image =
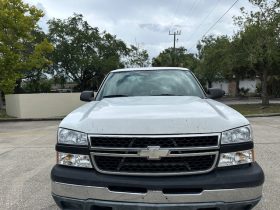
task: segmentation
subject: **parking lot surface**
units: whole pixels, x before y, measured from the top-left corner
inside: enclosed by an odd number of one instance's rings
[[[51,196],[50,181],[50,171],[55,162],[55,157],[56,130],[59,123],[58,121],[43,121],[41,122],[12,122],[0,123],[0,209],[7,210],[31,210],[35,209],[54,210],[57,208]],[[280,133],[280,117],[272,117],[268,118],[249,118],[254,130],[256,154],[257,160],[264,170],[266,177],[264,188],[264,196],[260,204],[253,210],[276,210],[280,209]]]

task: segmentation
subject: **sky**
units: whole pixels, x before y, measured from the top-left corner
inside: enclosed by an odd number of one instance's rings
[[[66,19],[74,13],[82,14],[91,26],[99,28],[117,36],[128,44],[132,44],[147,50],[151,58],[156,56],[164,49],[173,46],[173,36],[169,36],[169,32],[181,31],[175,46],[183,46],[194,54],[196,51],[196,45],[203,35],[223,14],[236,0],[23,0],[43,10],[45,14],[39,23],[43,30],[47,31],[47,20],[53,18]],[[240,0],[226,15],[207,35],[231,35],[239,29],[234,25],[232,17],[240,15],[240,8],[244,7],[249,10],[254,8],[248,2],[248,0]]]

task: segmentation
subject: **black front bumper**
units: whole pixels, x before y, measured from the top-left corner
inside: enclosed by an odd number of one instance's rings
[[[229,189],[228,194],[230,198],[230,190],[241,189],[253,189],[262,185],[264,181],[264,174],[257,162],[249,165],[233,168],[216,169],[210,173],[206,174],[187,176],[155,177],[121,176],[100,174],[92,169],[85,169],[68,167],[56,165],[52,170],[51,177],[53,183],[60,183],[71,186],[75,186],[98,187],[106,189],[133,189],[140,190],[145,189],[149,192],[177,191],[182,192],[188,191],[191,193],[200,191],[217,191],[222,192]],[[152,203],[141,202],[132,200],[112,201],[107,196],[97,198],[93,197],[86,197],[83,199],[76,194],[72,194],[72,196],[66,196],[62,194],[53,192],[53,196],[57,204],[64,209],[78,209],[101,210],[156,210],[162,209],[167,210],[234,210],[250,209],[257,204],[261,197],[261,192],[257,196],[238,200],[240,197],[230,202],[227,200],[223,201],[221,197],[213,198],[210,203],[203,200],[193,203],[187,201],[182,203],[171,202],[162,203],[158,202]],[[65,189],[65,192],[70,191]]]
[[[253,164],[241,166],[237,168],[231,168],[217,169],[207,174],[184,176],[161,176],[157,177],[133,176],[127,176],[107,175],[99,173],[91,169],[85,169],[69,167],[57,165],[53,167],[51,174],[52,181],[56,182],[79,185],[103,187],[126,187],[145,188],[148,190],[161,190],[171,188],[212,190],[215,189],[226,189],[243,188],[261,186],[264,182],[264,174],[260,166],[256,163],[251,163]]]

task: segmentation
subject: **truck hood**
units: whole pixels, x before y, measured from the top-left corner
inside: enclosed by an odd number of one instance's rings
[[[203,133],[220,132],[249,124],[248,120],[239,113],[226,105],[210,99],[202,99],[198,97],[182,96],[147,96],[143,97],[135,97],[109,98],[98,101],[94,101],[86,104],[73,111],[61,122],[60,127],[71,129],[92,134],[180,134]]]

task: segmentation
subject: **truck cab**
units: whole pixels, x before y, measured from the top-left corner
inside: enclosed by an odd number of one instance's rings
[[[248,120],[234,109],[212,99],[223,97],[224,91],[217,89],[209,89],[206,93],[193,73],[189,70],[184,68],[167,67],[161,68],[145,68],[121,69],[110,72],[104,80],[96,96],[93,96],[93,91],[86,91],[81,93],[81,100],[89,102],[72,112],[62,120],[58,129],[56,149],[57,153],[57,163],[51,171],[52,189],[52,195],[58,206],[62,209],[119,210],[189,210],[245,210],[252,209],[260,200],[262,196],[262,186],[264,182],[264,174],[261,168],[255,160],[252,129]]]

